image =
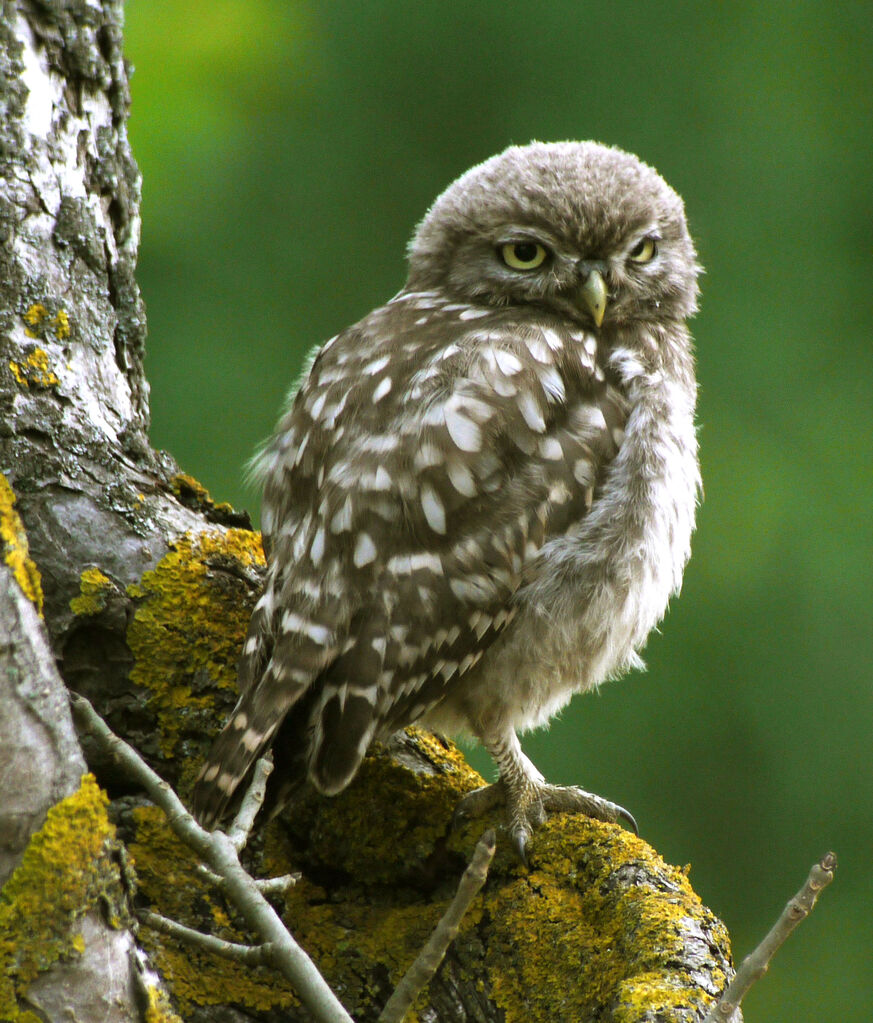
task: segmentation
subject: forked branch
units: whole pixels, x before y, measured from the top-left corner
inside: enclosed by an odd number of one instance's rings
[[[131,746],[114,734],[85,698],[72,694],[72,708],[78,724],[103,746],[164,812],[174,833],[204,861],[204,872],[219,885],[262,942],[257,945],[246,945],[217,939],[150,911],[139,912],[141,923],[220,956],[251,965],[271,965],[285,976],[318,1023],[354,1023],[307,954],[301,949],[264,895],[284,890],[297,879],[292,875],[259,881],[251,877],[239,862],[239,851],[243,848],[263,797],[263,787],[271,767],[265,762],[260,764],[229,833],[205,831],[188,812],[172,788],[155,773]],[[484,833],[459,884],[458,891],[429,939],[387,1003],[379,1019],[381,1023],[399,1023],[438,968],[451,941],[456,937],[461,919],[485,881],[495,847],[494,831]]]

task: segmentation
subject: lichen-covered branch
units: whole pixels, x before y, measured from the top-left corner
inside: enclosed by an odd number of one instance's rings
[[[828,852],[812,868],[804,885],[786,905],[777,922],[755,949],[743,961],[735,976],[717,1002],[709,1011],[703,1023],[725,1023],[733,1019],[749,989],[767,970],[774,955],[799,923],[809,915],[822,891],[832,882],[837,863],[836,856],[833,852]]]
[[[84,728],[112,754],[164,812],[173,831],[203,859],[222,879],[229,896],[248,924],[262,939],[265,959],[288,979],[318,1023],[354,1023],[307,955],[292,937],[273,908],[258,889],[240,863],[235,843],[221,831],[208,833],[197,824],[169,785],[150,769],[132,747],[113,734],[85,698],[73,696],[74,713]]]

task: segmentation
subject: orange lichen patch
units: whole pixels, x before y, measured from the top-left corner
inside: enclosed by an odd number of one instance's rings
[[[50,809],[42,828],[32,836],[21,863],[0,892],[0,1019],[22,1023],[36,1018],[19,1008],[19,1000],[33,980],[60,959],[80,956],[86,949],[78,923],[85,914],[100,905],[102,916],[115,928],[130,925],[125,890],[118,861],[115,831],[106,814],[107,799],[90,774],[85,774],[77,791]]]
[[[34,605],[41,617],[43,606],[43,595],[39,571],[29,555],[29,548],[26,533],[20,518],[15,508],[15,494],[5,476],[0,473],[0,553],[25,595]]]

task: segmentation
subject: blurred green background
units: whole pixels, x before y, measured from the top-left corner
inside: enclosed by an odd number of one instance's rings
[[[130,133],[144,177],[143,230],[139,278],[149,308],[153,438],[221,498],[258,512],[258,495],[243,484],[243,464],[271,427],[307,350],[391,296],[404,281],[404,244],[431,200],[460,172],[511,142],[594,137],[637,152],[683,194],[705,268],[702,309],[694,324],[699,356],[701,442],[706,494],[684,590],[646,652],[649,668],[575,702],[549,732],[527,737],[526,751],[552,781],[581,783],[632,808],[647,839],[673,863],[690,863],[696,891],[729,924],[738,960],[763,936],[816,858],[832,847],[840,857],[839,878],[746,1000],[748,1022],[873,1019],[873,622],[873,469],[873,336],[873,10],[868,3],[520,3],[504,0],[435,3],[268,0],[128,1],[127,54],[136,66]]]

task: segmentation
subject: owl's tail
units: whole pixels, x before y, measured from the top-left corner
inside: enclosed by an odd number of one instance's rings
[[[278,728],[288,712],[308,687],[304,682],[295,686],[282,685],[281,690],[283,706],[277,706],[277,686],[269,667],[258,685],[243,694],[224,728],[215,741],[196,780],[192,797],[192,813],[205,829],[214,829],[227,816],[237,790],[248,775],[254,763],[270,745]]]

